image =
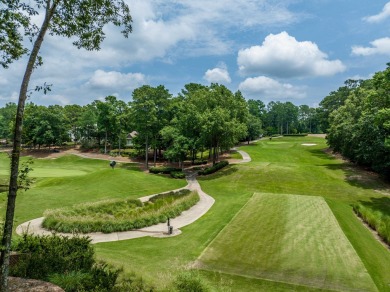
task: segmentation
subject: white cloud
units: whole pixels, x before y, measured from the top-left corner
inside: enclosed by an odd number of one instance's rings
[[[379,54],[386,55],[390,55],[390,40],[389,36],[384,38],[380,38],[371,42],[370,41],[371,47],[353,46],[352,49],[352,54],[355,55],[366,56]]]
[[[296,99],[305,98],[306,96],[305,88],[301,87],[297,87],[292,85],[288,83],[281,83],[276,80],[263,76],[252,78],[248,78],[239,85],[239,90],[251,97],[263,98],[268,100],[273,99],[285,99],[292,98]]]
[[[93,88],[104,88],[117,89],[131,90],[136,88],[142,85],[146,84],[146,79],[144,75],[140,73],[129,73],[125,74],[120,72],[112,71],[106,72],[102,70],[96,70],[92,76],[87,83],[87,85]]]
[[[223,63],[221,63],[218,67],[211,69],[207,70],[204,75],[203,78],[209,82],[210,83],[231,83],[231,79],[226,65]]]
[[[389,2],[385,4],[385,5],[380,13],[375,15],[364,17],[363,20],[370,23],[377,23],[382,21],[390,17],[390,2]]]
[[[308,41],[299,42],[293,37],[286,32],[282,32],[276,35],[272,34],[267,36],[261,46],[255,46],[245,49],[239,51],[237,60],[240,72],[243,74],[265,74],[273,76],[285,78],[313,76],[329,76],[344,71],[346,68],[340,60],[329,60],[326,54],[321,51],[315,43]]]

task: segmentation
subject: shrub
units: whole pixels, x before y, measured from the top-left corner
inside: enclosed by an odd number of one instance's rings
[[[112,291],[121,270],[110,267],[105,262],[95,262],[93,249],[89,238],[85,237],[74,237],[70,238],[56,235],[44,236],[36,236],[24,234],[20,240],[15,245],[14,250],[22,254],[18,261],[10,270],[10,275],[19,277],[37,279],[51,282],[61,287],[66,291]]]
[[[49,235],[51,236],[36,236],[24,234],[20,240],[15,243],[14,250],[22,254],[17,264],[10,270],[10,274],[18,277],[38,279],[46,279],[49,274],[58,273],[62,274],[68,271],[87,271],[91,269],[94,263],[94,251],[90,243],[90,239],[86,237],[74,237],[70,238],[63,236]]]
[[[188,271],[180,274],[179,274],[174,282],[174,286],[177,291],[182,291],[201,292],[210,291],[210,288],[203,278],[201,278],[199,274],[193,271]]]
[[[196,159],[198,160],[194,160],[193,165],[201,165],[206,164],[209,162],[206,160],[200,160]]]
[[[287,137],[291,136],[296,137],[304,137],[308,135],[307,133],[302,133],[300,134],[283,134],[283,136]]]
[[[217,163],[214,166],[206,168],[205,169],[198,172],[199,175],[206,175],[214,173],[230,164],[229,163],[228,161],[222,161]]]
[[[181,168],[167,167],[151,167],[150,169],[149,167],[149,172],[155,174],[160,174],[158,173],[166,174],[170,174],[170,173],[175,171],[177,172],[181,172],[182,170]]]
[[[180,171],[172,171],[170,174],[172,178],[180,179],[184,179],[186,176],[184,172]]]

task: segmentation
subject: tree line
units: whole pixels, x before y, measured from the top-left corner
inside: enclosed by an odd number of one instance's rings
[[[332,92],[323,99],[320,105],[322,110],[322,119],[328,133],[327,137],[329,146],[336,152],[340,153],[351,161],[368,168],[374,170],[388,178],[390,177],[390,62],[384,71],[378,72],[371,78],[366,80],[346,80],[345,85]]]
[[[100,147],[106,154],[110,149],[124,148],[128,132],[136,131],[138,135],[133,141],[133,147],[144,153],[151,149],[153,153],[153,160],[160,156],[163,150],[166,159],[180,162],[189,158],[194,160],[197,152],[209,150],[213,161],[217,161],[221,150],[228,149],[240,141],[250,141],[262,135],[306,133],[317,133],[321,131],[317,109],[304,105],[297,106],[289,102],[271,102],[266,105],[260,100],[246,100],[240,91],[233,92],[223,85],[213,84],[207,86],[190,82],[175,97],[162,85],[154,87],[145,84],[132,92],[132,101],[127,103],[112,96],[108,96],[103,100],[96,100],[84,106],[74,104],[64,106],[56,105],[44,106],[31,103],[26,104],[23,126],[22,141],[25,147],[59,146],[66,142],[75,142],[86,148]],[[17,104],[8,103],[0,109],[0,139],[11,141]],[[145,156],[147,164],[149,156]]]

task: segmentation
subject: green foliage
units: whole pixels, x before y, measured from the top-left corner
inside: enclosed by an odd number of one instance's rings
[[[100,202],[92,204],[82,204],[69,209],[50,210],[45,212],[45,219],[42,225],[48,229],[66,233],[75,232],[87,233],[92,232],[102,232],[109,233],[119,231],[125,231],[142,228],[164,222],[169,218],[175,218],[184,211],[190,208],[199,201],[199,197],[197,193],[186,190],[181,191],[159,194],[143,204],[138,200],[113,200]]]
[[[301,134],[285,134],[282,136],[289,137],[304,137],[308,135],[307,133],[303,133]]]
[[[390,83],[390,78],[387,77],[390,71],[389,67],[383,72],[379,72],[375,74],[373,78],[359,83],[354,87],[348,90],[347,97],[341,106],[332,111],[329,115],[329,125],[328,142],[330,147],[335,151],[340,153],[351,161],[370,168],[389,178],[390,170],[390,149],[386,143],[390,133],[387,127],[387,110],[390,106],[390,101],[387,97],[388,93],[383,91]],[[344,93],[345,89],[341,88]]]
[[[132,274],[127,274],[123,277],[117,281],[116,285],[113,287],[112,291],[115,292],[150,292],[155,291],[154,287],[150,285],[141,277],[136,276],[135,273],[130,273]]]
[[[222,161],[217,163],[214,166],[206,168],[205,169],[198,172],[199,175],[208,175],[214,173],[230,164],[229,163],[228,161]]]
[[[384,214],[380,211],[375,211],[370,208],[365,206],[361,203],[353,204],[353,209],[358,216],[362,218],[364,222],[365,222],[373,229],[377,231],[380,236],[386,243],[390,245],[390,216]]]
[[[198,272],[194,271],[187,271],[182,273],[177,276],[174,282],[174,286],[177,292],[204,292],[211,291],[211,290],[208,284],[201,276]]]
[[[96,262],[94,256],[94,250],[90,243],[90,239],[85,237],[74,237],[70,238],[62,236],[53,235],[47,236],[36,236],[24,234],[20,240],[15,245],[14,250],[20,253],[19,259],[11,269],[10,274],[14,276],[44,280],[48,280],[53,283],[63,288],[67,291],[112,291],[121,270],[112,268],[103,262]]]
[[[89,271],[92,267],[94,263],[94,251],[90,243],[90,239],[86,237],[74,237],[70,238],[62,236],[50,235],[52,236],[36,236],[24,234],[15,244],[14,250],[22,254],[17,265],[10,270],[11,275],[25,278],[42,279],[46,279],[50,274],[57,273],[62,274],[71,271]]]
[[[172,171],[170,174],[172,178],[179,179],[183,179],[187,176],[186,175],[184,172],[180,171]]]
[[[172,172],[179,172],[183,170],[181,168],[167,167],[151,167],[150,169],[149,167],[149,172],[155,174],[160,174],[158,173],[166,174],[170,174]]]
[[[203,160],[195,159],[192,164],[195,165],[201,165],[206,164],[209,162],[207,160]]]

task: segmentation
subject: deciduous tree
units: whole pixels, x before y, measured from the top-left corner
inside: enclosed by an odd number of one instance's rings
[[[31,76],[35,67],[42,63],[39,53],[45,37],[47,33],[74,39],[73,43],[76,47],[91,50],[98,50],[105,37],[103,26],[108,23],[123,27],[122,33],[126,36],[132,31],[130,10],[124,0],[91,1],[87,0],[39,0],[31,1],[9,0],[1,0],[0,13],[1,64],[4,68],[27,52],[28,60],[23,79],[21,83],[13,137],[13,146],[11,162],[11,171],[5,224],[2,242],[3,248],[0,261],[1,265],[1,280],[0,287],[1,291],[7,291],[8,283],[7,279],[8,275],[9,258],[16,196],[18,187],[17,179],[18,175],[24,109]],[[43,14],[43,23],[38,27],[31,22],[31,15]],[[24,37],[31,38],[32,47],[29,51],[24,45]]]

